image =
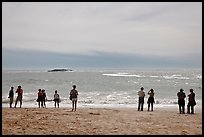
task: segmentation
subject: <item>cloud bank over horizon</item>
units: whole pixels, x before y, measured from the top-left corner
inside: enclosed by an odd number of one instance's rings
[[[52,52],[36,51],[20,51],[3,49],[3,57],[2,59],[3,69],[39,69],[62,68],[70,68],[79,69],[88,68],[107,69],[111,68],[120,69],[126,69],[130,68],[134,69],[141,68],[146,68],[150,69],[159,68],[169,69],[174,68],[202,68],[202,57],[196,56],[193,58],[174,58],[155,56],[146,56],[131,54],[112,53],[100,52],[94,55],[69,54],[56,53]]]

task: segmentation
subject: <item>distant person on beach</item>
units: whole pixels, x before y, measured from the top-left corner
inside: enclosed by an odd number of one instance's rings
[[[178,101],[179,109],[180,115],[181,113],[185,114],[185,98],[186,96],[184,92],[183,91],[185,90],[181,89],[180,88],[180,92],[177,93]]]
[[[42,108],[43,106],[43,94],[41,89],[38,89],[38,97],[37,100],[39,109],[41,105]]]
[[[17,95],[18,93],[16,100],[14,108],[16,108],[17,102],[20,101],[20,109],[22,105],[23,89],[22,90],[21,86],[18,86],[17,90],[16,91]]]
[[[149,97],[147,102],[148,104],[148,110],[146,111],[149,111],[150,107],[150,103],[151,105],[151,111],[153,111],[153,103],[155,103],[154,98],[154,94],[155,94],[153,89],[149,89],[151,90],[148,92]]]
[[[75,110],[76,111],[77,102],[78,92],[76,89],[76,85],[73,85],[73,89],[70,91],[70,95],[72,102],[72,111]]]
[[[188,114],[192,113],[190,114],[194,114],[194,106],[196,105],[195,96],[195,92],[194,94],[193,89],[190,89],[190,94],[188,95],[188,99],[187,112]],[[190,109],[191,107],[191,111],[190,113]]]
[[[143,107],[144,103],[145,92],[143,91],[144,89],[142,86],[140,91],[138,91],[139,100],[138,107],[138,111],[140,111],[140,107],[141,107],[141,111],[143,111]]]
[[[14,94],[14,87],[11,87],[10,91],[9,92],[9,97],[7,98],[10,98],[10,103],[9,101],[10,107],[11,109],[12,107]]]
[[[46,94],[44,89],[42,90],[43,96],[42,103],[43,101],[43,107],[47,108],[46,107],[46,103],[45,103],[47,99]]]
[[[54,99],[55,105],[55,109],[56,107],[56,103],[59,109],[59,107],[60,97],[58,93],[57,94],[57,90],[55,90]]]

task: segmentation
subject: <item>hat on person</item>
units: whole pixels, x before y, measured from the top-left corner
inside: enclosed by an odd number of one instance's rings
[[[180,89],[180,91],[185,91],[182,89]]]

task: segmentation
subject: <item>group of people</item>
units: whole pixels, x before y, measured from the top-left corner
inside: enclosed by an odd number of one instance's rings
[[[196,105],[195,96],[195,92],[194,94],[193,89],[190,89],[190,94],[188,96],[187,112],[188,114],[192,113],[190,114],[194,114],[194,106]],[[186,96],[183,89],[180,89],[180,92],[177,93],[178,98],[179,112],[181,114],[185,114],[185,100]]]
[[[47,99],[46,94],[44,89],[38,89],[38,97],[36,101],[38,102],[38,106],[39,108],[41,107],[46,108],[46,103],[45,103]],[[72,88],[69,94],[70,95],[70,99],[72,102],[72,111],[76,111],[77,103],[78,91],[76,89],[76,85],[73,85],[73,90]],[[14,108],[16,108],[17,102],[20,101],[20,109],[22,106],[23,90],[20,85],[17,89],[16,92],[18,94],[16,100]],[[57,90],[55,90],[54,99],[52,100],[56,103],[54,103],[55,109],[57,105],[58,109],[59,108],[60,98],[59,93],[58,95]],[[7,98],[10,98],[10,102],[9,103],[11,109],[12,107],[14,96],[14,87],[11,87],[10,91],[9,92],[9,97]]]
[[[39,106],[43,107],[44,108],[45,107],[46,109],[46,105],[45,101],[47,100],[45,90],[44,89],[40,90],[42,89],[38,89],[38,96],[37,100],[39,108],[41,107]],[[40,104],[41,104],[42,105],[40,105]]]
[[[179,109],[179,113],[181,114],[185,114],[185,100],[186,96],[183,89],[180,89],[180,92],[177,93]],[[195,94],[193,91],[193,89],[190,89],[190,93],[188,96],[187,113],[190,114],[194,114],[194,107],[196,104],[195,98]],[[70,99],[72,102],[72,111],[76,111],[77,103],[78,92],[76,89],[76,85],[73,85],[71,90],[69,94],[70,95]],[[39,109],[41,107],[39,106],[47,108],[46,107],[46,103],[45,103],[47,99],[46,94],[44,89],[38,89],[38,96],[37,100]],[[139,100],[138,107],[138,111],[143,111],[144,101],[145,94],[144,89],[142,86],[140,91],[138,91]],[[151,111],[153,111],[153,104],[155,103],[154,96],[155,93],[153,89],[150,89],[147,94],[149,95],[147,103],[148,104],[148,108],[147,111],[150,111],[150,105],[151,107]],[[20,101],[20,109],[22,105],[23,90],[20,85],[15,92],[18,94],[16,100],[14,108],[16,108],[17,102]],[[55,90],[54,99],[53,98],[55,109],[57,105],[58,109],[59,108],[60,98],[59,93],[58,95],[57,90]],[[12,106],[14,95],[14,87],[11,87],[10,91],[9,92],[10,104],[10,108],[12,108]]]
[[[180,89],[180,92],[177,93],[179,109],[179,113],[181,114],[185,114],[185,100],[186,96],[183,89]],[[189,114],[191,114],[189,113],[194,114],[194,106],[196,105],[195,96],[195,92],[194,94],[193,89],[190,89],[190,94],[188,96],[187,113]],[[138,91],[139,100],[138,107],[138,111],[143,111],[144,101],[145,94],[144,89],[142,86],[140,91]],[[148,103],[148,108],[147,112],[148,111],[150,110],[150,106],[151,104],[151,111],[153,111],[153,104],[155,103],[154,98],[154,94],[155,94],[153,89],[149,89],[151,90],[147,93],[149,96],[147,103]]]
[[[142,86],[140,91],[138,91],[139,100],[138,107],[138,111],[141,111],[139,110],[143,111],[144,101],[145,94],[144,89]],[[150,106],[151,104],[151,111],[153,111],[153,104],[155,103],[154,98],[154,90],[152,89],[151,88],[147,94],[149,95],[149,97],[147,102],[148,104],[148,110],[146,111],[149,111],[150,110]]]
[[[19,87],[18,85],[17,91],[16,89],[17,97],[15,103],[14,109],[15,107],[16,109],[17,102],[20,101],[20,109],[22,106],[22,100],[23,94],[23,90],[20,85]],[[9,92],[9,97],[7,98],[10,98],[10,102],[9,105],[10,103],[10,108],[12,108],[13,101],[14,97],[14,87],[11,87],[10,91]]]

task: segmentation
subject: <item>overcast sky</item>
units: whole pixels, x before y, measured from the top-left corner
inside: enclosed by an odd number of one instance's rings
[[[202,2],[152,2],[120,2],[87,2],[83,3],[77,2],[45,2],[47,3],[39,2],[2,2],[2,47],[7,50],[26,51],[35,51],[50,52],[60,54],[95,55],[99,53],[118,54],[126,54],[146,56],[157,56],[167,58],[172,58],[201,57],[197,60],[201,62],[202,52]],[[3,56],[4,62],[7,58]]]

